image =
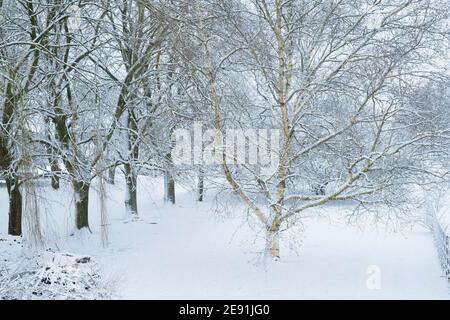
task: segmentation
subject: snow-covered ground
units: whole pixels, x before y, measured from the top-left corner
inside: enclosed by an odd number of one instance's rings
[[[283,241],[281,260],[268,262],[262,258],[261,252],[263,240],[256,236],[257,230],[240,205],[231,201],[227,210],[218,210],[211,193],[204,203],[196,203],[191,192],[177,188],[177,204],[173,206],[162,202],[162,183],[159,179],[141,178],[139,193],[141,221],[132,222],[124,217],[123,192],[120,183],[109,187],[108,211],[110,222],[108,247],[103,249],[100,239],[100,221],[96,191],[92,189],[90,220],[93,235],[67,236],[73,232],[72,196],[66,187],[54,193],[51,189],[41,191],[45,198],[45,205],[41,211],[46,222],[44,230],[47,239],[46,247],[54,251],[90,256],[101,265],[104,276],[118,282],[117,293],[120,298],[129,299],[317,299],[352,298],[367,299],[450,299],[450,290],[446,281],[442,276],[433,240],[429,232],[419,227],[399,233],[388,232],[380,226],[375,229],[364,226],[348,226],[341,217],[346,205],[331,205],[308,218],[304,224],[305,233],[290,234],[297,241]],[[7,204],[6,190],[0,187],[0,238],[6,238],[7,222]],[[21,257],[21,248],[19,244],[14,254]],[[0,246],[5,245],[9,241],[0,241]],[[223,200],[227,195],[221,195],[218,199]],[[7,264],[2,258],[0,263]]]

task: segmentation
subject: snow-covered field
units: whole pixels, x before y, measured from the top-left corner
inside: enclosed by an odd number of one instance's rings
[[[46,200],[41,212],[45,221],[46,248],[53,252],[66,252],[82,256],[88,255],[100,265],[102,275],[114,283],[116,297],[126,299],[352,299],[450,299],[450,289],[442,275],[432,237],[428,231],[420,227],[398,233],[387,232],[382,226],[375,229],[362,225],[349,226],[342,217],[345,206],[330,205],[324,210],[311,214],[305,223],[303,237],[300,228],[290,234],[296,241],[283,241],[280,261],[266,261],[261,254],[263,243],[252,229],[256,228],[240,205],[231,201],[226,209],[215,204],[214,194],[207,194],[207,201],[200,203],[194,201],[194,195],[189,191],[177,189],[177,205],[164,204],[162,200],[162,181],[153,179],[140,178],[139,205],[141,221],[131,221],[125,217],[121,184],[108,186],[109,246],[103,249],[100,238],[100,221],[96,191],[92,190],[90,221],[93,235],[71,235],[73,215],[71,207],[73,200],[68,188],[53,192],[41,191]],[[0,187],[0,240],[0,247],[3,253],[1,270],[31,254],[29,249],[22,249],[20,245],[12,245],[7,235],[7,204],[6,190]],[[222,195],[218,198],[223,200],[226,196]]]

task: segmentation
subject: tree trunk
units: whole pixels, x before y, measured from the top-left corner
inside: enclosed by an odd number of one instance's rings
[[[201,167],[199,170],[198,181],[198,201],[201,202],[203,201],[204,191],[204,171]]]
[[[8,172],[5,178],[9,200],[9,212],[8,235],[19,236],[22,234],[22,196],[20,190],[19,180],[17,176],[17,164],[19,159],[13,154],[13,150],[15,150],[15,141],[17,140],[11,138],[13,132],[12,125],[15,112],[17,109],[17,105],[18,97],[14,95],[14,81],[6,81],[4,101],[3,105],[1,109],[0,120],[0,172]],[[11,78],[15,78],[14,77],[11,73]]]
[[[8,233],[9,235],[18,236],[22,235],[22,196],[20,190],[19,182],[17,178],[12,178],[8,177],[4,180],[6,180],[7,189],[9,197],[9,216]]]
[[[76,220],[76,227],[79,231],[84,228],[89,228],[88,210],[89,200],[89,196],[90,184],[82,181],[74,181],[73,185],[75,193],[75,198]]]
[[[126,188],[126,192],[125,205],[127,213],[133,215],[138,215],[137,200],[137,175],[136,175],[134,170],[130,164],[125,164],[124,166],[125,170]]]
[[[266,234],[266,253],[272,258],[280,258],[279,237],[281,222],[281,216],[280,212],[275,212],[275,216],[272,222],[270,227],[267,229]]]
[[[54,190],[55,190],[59,189],[60,185],[60,173],[61,171],[59,167],[58,163],[56,159],[52,159],[50,160],[51,178],[51,185]]]
[[[135,164],[139,163],[139,136],[137,135],[138,129],[138,122],[133,109],[128,109],[127,118],[127,124],[129,131],[127,132],[128,146],[128,151],[130,152],[130,156],[124,166],[125,171],[126,189],[126,196],[125,203],[127,214],[134,216],[138,216],[137,199],[137,179],[136,168]],[[130,97],[129,108],[132,104],[132,100]]]
[[[108,170],[108,177],[107,182],[110,184],[114,185],[115,181],[115,175],[116,167],[114,166],[112,167]]]
[[[169,203],[175,204],[175,183],[173,178],[169,171],[165,171],[164,176],[164,189],[165,187],[164,200],[167,202],[171,202]]]

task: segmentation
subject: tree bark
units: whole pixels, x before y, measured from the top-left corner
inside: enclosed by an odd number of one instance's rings
[[[127,161],[124,165],[126,184],[126,194],[125,205],[127,213],[128,214],[136,216],[138,215],[137,201],[137,177],[135,164],[139,162],[139,137],[137,133],[138,131],[138,122],[134,113],[134,111],[131,107],[133,104],[133,99],[129,97],[129,102],[127,116],[127,124],[128,130],[127,134],[128,144],[128,151],[130,152],[130,156]]]
[[[164,200],[173,204],[175,204],[175,183],[173,178],[170,172],[169,171],[165,171],[164,176],[164,181],[165,193]]]
[[[201,202],[203,201],[204,191],[204,171],[201,167],[199,170],[198,181],[198,201]]]
[[[12,124],[15,113],[17,109],[17,105],[18,97],[14,93],[14,86],[12,81],[8,81],[6,85],[4,104],[2,109],[0,131],[0,170],[5,172],[6,177],[5,178],[9,199],[9,210],[8,235],[19,236],[22,234],[21,219],[22,221],[22,197],[19,186],[19,180],[17,176],[17,167],[13,164],[18,162],[19,159],[13,155],[15,140],[10,138],[12,134]]]
[[[137,176],[134,171],[133,167],[128,163],[127,162],[124,166],[125,170],[126,188],[126,192],[125,205],[127,213],[133,215],[138,215],[137,200]]]
[[[22,195],[20,191],[19,180],[16,178],[12,178],[8,177],[4,180],[6,180],[7,189],[9,197],[9,216],[8,233],[9,235],[18,236],[22,235]]]
[[[51,185],[54,190],[55,190],[59,189],[60,185],[60,173],[61,171],[59,167],[58,162],[56,159],[50,159],[51,179]]]
[[[280,258],[279,236],[281,224],[282,223],[281,216],[279,212],[280,211],[275,211],[275,216],[269,228],[267,229],[266,234],[266,253],[272,258]]]
[[[266,236],[266,253],[272,258],[280,258],[279,237],[279,230],[275,231],[271,229],[267,231]]]
[[[75,198],[76,220],[76,227],[79,231],[84,228],[89,228],[88,210],[89,200],[89,196],[90,184],[83,181],[74,181],[73,186],[75,193]]]
[[[164,173],[164,200],[165,202],[169,202],[173,204],[175,204],[175,183],[172,172],[171,171],[173,168],[173,164],[171,152],[168,152],[165,157],[167,161],[167,167]],[[172,150],[174,142],[172,140],[171,149]]]
[[[114,166],[112,167],[108,170],[108,177],[107,182],[110,184],[114,185],[115,181],[115,175],[116,167]]]

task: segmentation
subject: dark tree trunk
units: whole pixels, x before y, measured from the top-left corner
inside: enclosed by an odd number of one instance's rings
[[[169,202],[173,204],[175,204],[175,183],[172,172],[173,166],[173,164],[171,152],[168,152],[165,157],[167,162],[167,166],[165,171],[164,174],[164,200],[165,202]],[[172,140],[171,150],[172,150],[174,142]]]
[[[61,171],[59,167],[58,162],[56,159],[52,159],[50,160],[51,176],[51,185],[54,190],[55,190],[59,189],[60,185],[60,173]]]
[[[201,202],[203,201],[204,191],[204,172],[202,168],[199,169],[198,182],[198,201]]]
[[[109,184],[113,184],[114,186],[115,180],[115,175],[116,167],[115,166],[111,167],[108,171],[108,177],[107,181]]]
[[[175,204],[175,182],[170,172],[166,171],[164,175],[165,193],[165,198],[164,196],[166,202],[171,202],[169,203]]]
[[[7,177],[6,180],[7,189],[9,197],[9,216],[8,233],[9,235],[18,236],[22,235],[22,196],[20,190],[19,182],[17,178],[11,178]]]
[[[126,186],[126,192],[125,205],[127,213],[134,215],[138,215],[137,200],[137,176],[134,171],[134,170],[131,165],[127,163],[127,164],[124,165],[125,172]]]
[[[127,162],[124,166],[126,183],[126,193],[125,204],[127,213],[133,216],[138,216],[137,199],[137,177],[136,168],[135,164],[139,162],[139,138],[137,134],[138,130],[138,123],[135,115],[133,109],[128,109],[128,126],[129,130],[127,135],[128,139],[128,149],[130,153],[130,157]]]
[[[18,97],[14,95],[13,81],[6,82],[4,102],[0,119],[0,171],[9,172],[5,178],[9,199],[9,213],[8,234],[15,236],[20,236],[22,233],[22,196],[20,190],[20,184],[17,175],[17,168],[12,164],[17,163],[18,159],[13,156],[14,144],[15,140],[9,138],[13,130],[11,125],[17,105]]]
[[[73,181],[73,185],[75,193],[75,198],[76,220],[76,226],[78,230],[85,228],[89,228],[88,210],[89,200],[89,196],[90,184],[85,182],[79,181]]]

